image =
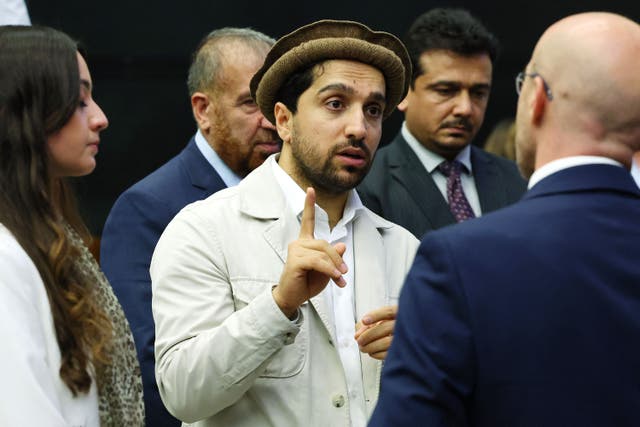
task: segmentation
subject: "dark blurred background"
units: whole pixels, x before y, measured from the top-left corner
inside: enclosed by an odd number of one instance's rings
[[[603,10],[622,14],[636,21],[640,19],[640,1],[597,0],[477,1],[425,1],[385,0],[351,1],[326,0],[318,2],[237,0],[226,2],[208,0],[172,1],[168,0],[134,1],[26,0],[33,23],[51,26],[66,32],[83,43],[89,52],[88,61],[95,87],[94,96],[109,118],[110,126],[103,134],[95,173],[76,181],[81,208],[93,234],[99,236],[110,208],[120,193],[166,161],[182,149],[196,129],[191,113],[185,81],[191,53],[201,38],[213,29],[225,26],[251,27],[277,38],[304,24],[323,18],[348,19],[360,21],[377,30],[389,31],[401,37],[417,15],[433,7],[464,7],[479,17],[501,41],[502,52],[494,70],[494,85],[483,128],[473,143],[482,145],[491,128],[501,120],[515,115],[516,98],[513,79],[526,64],[534,44],[546,27],[564,16],[582,11]],[[403,115],[397,112],[384,124],[383,143],[387,143],[399,129]]]

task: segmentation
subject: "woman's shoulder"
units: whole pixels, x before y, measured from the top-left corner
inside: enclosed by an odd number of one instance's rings
[[[34,280],[41,281],[40,276],[34,263],[11,232],[4,225],[0,223],[0,283],[4,280],[14,281],[27,281]]]

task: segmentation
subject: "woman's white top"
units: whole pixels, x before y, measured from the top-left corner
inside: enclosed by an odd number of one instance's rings
[[[61,357],[48,298],[43,282],[35,265],[10,232],[0,223],[0,379],[0,426],[99,427],[98,398],[94,380],[89,393],[74,397],[59,375]]]

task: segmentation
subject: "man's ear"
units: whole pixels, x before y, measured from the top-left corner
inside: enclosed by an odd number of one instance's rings
[[[281,102],[277,102],[274,107],[275,125],[278,133],[284,144],[285,143],[290,143],[291,139],[292,117],[293,115],[286,105]]]
[[[539,125],[542,121],[549,101],[547,97],[546,89],[543,82],[541,78],[536,77],[534,80],[535,87],[532,101],[531,106],[532,111],[531,118],[534,125]]]
[[[402,112],[405,112],[408,105],[408,98],[410,94],[411,90],[411,88],[409,88],[409,91],[403,100],[397,105],[397,109]]]
[[[206,132],[209,129],[211,125],[208,113],[211,106],[209,96],[202,92],[195,92],[191,97],[191,102],[193,115],[195,119],[198,124],[199,128]]]

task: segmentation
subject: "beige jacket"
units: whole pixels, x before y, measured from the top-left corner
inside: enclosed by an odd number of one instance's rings
[[[289,322],[272,299],[271,288],[278,283],[286,258],[288,244],[299,236],[299,221],[289,210],[269,164],[265,162],[236,187],[224,190],[184,208],[167,227],[156,248],[151,265],[154,316],[156,327],[156,375],[161,396],[169,411],[183,421],[198,426],[350,426],[349,402],[346,383],[337,349],[331,311],[321,294],[302,305],[298,322]],[[365,210],[354,221],[355,294],[357,318],[374,308],[395,303],[405,276],[413,260],[419,242],[405,230]],[[381,364],[367,355],[361,355],[365,399],[369,416],[378,398]]]

